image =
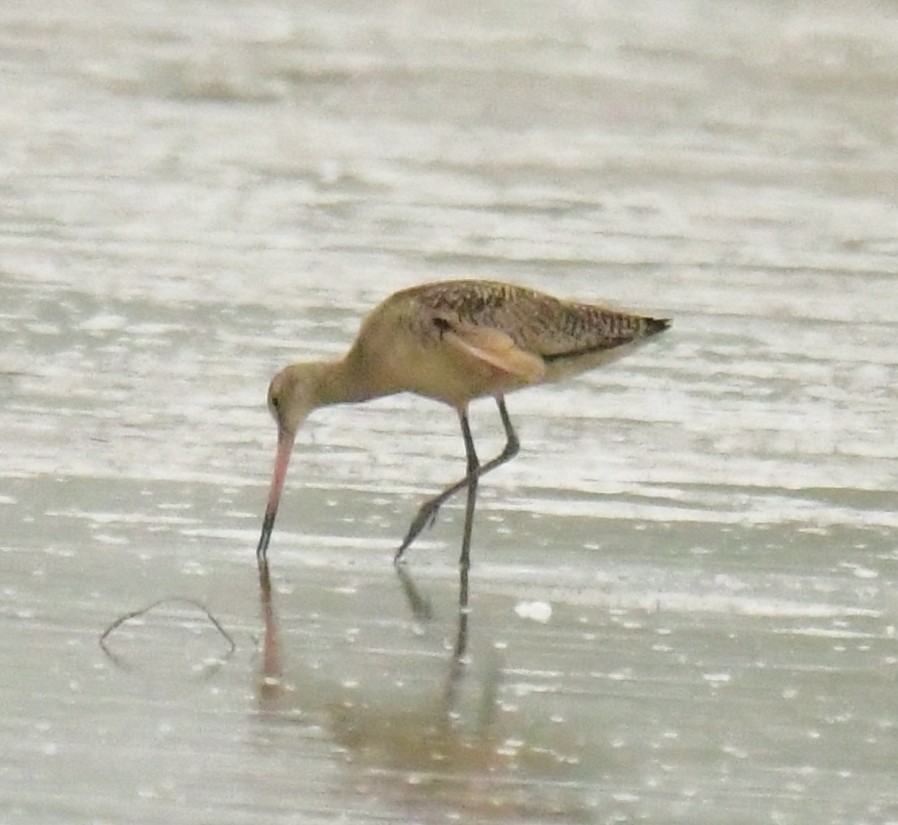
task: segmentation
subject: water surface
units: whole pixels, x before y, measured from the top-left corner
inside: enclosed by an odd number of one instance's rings
[[[653,3],[398,4],[164,3],[79,1],[0,10],[3,172],[0,206],[0,663],[0,802],[6,823],[139,822],[679,822],[882,823],[898,821],[898,598],[898,349],[897,23],[892,5]],[[266,646],[254,557],[275,442],[263,399],[269,375],[289,360],[337,355],[349,344],[364,310],[397,288],[443,277],[489,277],[674,318],[669,334],[608,369],[508,399],[524,447],[519,457],[482,483],[463,657],[458,660],[460,507],[449,507],[411,552],[408,572],[431,617],[415,616],[389,560],[419,503],[463,471],[463,448],[452,411],[403,395],[315,414],[301,435],[271,550],[278,650]],[[234,653],[199,611],[173,602],[122,626],[109,640],[119,663],[103,654],[97,636],[117,617],[169,595],[201,600],[235,639]],[[471,409],[482,455],[502,448],[501,427],[491,403]]]

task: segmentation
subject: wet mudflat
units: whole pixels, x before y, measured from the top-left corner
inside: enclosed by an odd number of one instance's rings
[[[895,16],[825,4],[752,4],[722,15],[713,4],[462,6],[376,4],[365,12],[326,4],[119,4],[114,9],[84,0],[0,12],[4,174],[0,226],[0,750],[0,818],[11,823],[132,822],[689,822],[898,822],[898,507],[898,238]],[[463,449],[453,411],[406,396],[316,413],[301,434],[271,549],[273,622],[265,629],[254,555],[273,455],[275,431],[263,404],[268,377],[286,361],[341,353],[366,309],[396,289],[426,280],[467,276],[514,281],[569,297],[609,301],[675,319],[673,330],[624,361],[561,385],[509,397],[523,453],[482,483],[466,614],[458,612],[461,509],[450,506],[410,553],[405,583],[389,561],[419,503],[463,471]],[[97,637],[116,617],[170,595],[202,601],[234,639],[235,650],[193,606],[169,603],[117,629],[106,657]],[[474,404],[472,422],[484,457],[503,444],[494,406]],[[409,586],[430,613],[414,612]]]

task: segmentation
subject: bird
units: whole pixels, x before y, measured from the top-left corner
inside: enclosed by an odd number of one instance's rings
[[[472,279],[431,282],[397,291],[365,315],[356,338],[342,359],[295,363],[281,369],[270,381],[266,403],[277,426],[277,446],[273,473],[257,551],[258,567],[267,574],[267,553],[297,433],[311,411],[334,404],[361,402],[406,391],[450,405],[458,415],[466,456],[466,475],[421,505],[393,558],[397,566],[416,537],[433,523],[442,504],[466,487],[467,495],[459,566],[468,569],[477,489],[481,477],[515,457],[521,446],[507,409],[505,396],[512,391],[560,380],[617,359],[670,326],[670,319],[641,316],[595,304],[564,300],[527,287],[489,280]],[[494,398],[507,442],[499,454],[483,463],[478,459],[467,411],[472,400],[484,397]]]

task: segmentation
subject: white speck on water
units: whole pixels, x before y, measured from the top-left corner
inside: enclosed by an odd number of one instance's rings
[[[548,622],[552,615],[552,608],[549,603],[541,601],[520,601],[515,607],[515,613],[520,617],[544,624]]]
[[[792,5],[786,27],[767,4],[743,4],[731,15],[642,14],[626,5],[529,3],[526,16],[460,3],[452,21],[434,4],[377,4],[340,17],[326,4],[303,4],[301,48],[296,48],[296,3],[266,2],[263,16],[226,3],[212,20],[201,5],[123,2],[95,38],[90,3],[44,3],[38,19],[0,6],[5,53],[59,58],[18,61],[4,111],[18,168],[5,179],[7,246],[0,286],[0,551],[5,633],[0,686],[2,775],[28,779],[6,802],[27,820],[43,799],[59,812],[97,811],[106,821],[235,818],[575,821],[886,821],[894,808],[896,627],[895,390],[895,210],[882,171],[897,168],[893,86],[880,68],[895,40],[858,5],[841,4],[835,24],[810,3]],[[396,288],[471,273],[674,317],[672,332],[629,358],[571,381],[514,394],[511,413],[526,449],[482,488],[470,622],[458,622],[454,560],[463,502],[450,506],[412,558],[435,612],[431,621],[412,621],[388,562],[415,506],[460,472],[461,442],[451,413],[406,394],[320,412],[302,432],[272,546],[275,633],[265,640],[252,556],[270,478],[274,435],[264,404],[266,380],[286,360],[342,356],[364,312]],[[209,584],[241,651],[216,670],[220,639],[194,611],[168,608],[121,626],[111,646],[126,667],[119,673],[96,647],[98,633],[125,610]],[[493,404],[471,414],[486,457],[502,446]],[[265,678],[270,640],[288,680]],[[235,774],[238,811],[220,789]],[[452,655],[467,640],[471,667]],[[186,666],[200,679],[170,679]]]
[[[113,546],[125,546],[130,544],[130,540],[126,537],[113,535],[104,533],[96,533],[94,536],[94,540],[99,544],[103,544]]]
[[[61,331],[59,326],[51,323],[33,322],[26,325],[26,330],[37,335],[58,335]]]
[[[633,679],[633,674],[632,669],[626,668],[624,669],[615,671],[608,673],[607,678],[612,681],[624,681]]]
[[[713,684],[721,684],[730,682],[732,677],[730,673],[719,672],[721,673],[709,673],[703,674],[703,679],[707,682]]]
[[[125,328],[127,324],[127,318],[121,315],[99,313],[83,321],[79,326],[80,329],[88,332],[97,333],[109,332],[119,330]]]
[[[202,563],[194,560],[190,560],[183,563],[181,567],[181,572],[185,575],[204,576],[208,575],[208,571]]]
[[[522,740],[509,738],[503,744],[497,748],[497,753],[504,756],[513,757],[517,755],[524,744]]]
[[[863,579],[871,579],[879,577],[879,572],[871,568],[855,563],[845,563],[840,566],[851,571],[855,577]]]

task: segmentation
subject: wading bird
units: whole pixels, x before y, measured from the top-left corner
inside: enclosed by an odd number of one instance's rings
[[[278,429],[275,465],[257,553],[260,569],[267,569],[267,551],[297,431],[312,410],[332,404],[360,402],[406,390],[451,405],[458,414],[467,457],[467,474],[421,506],[394,557],[397,564],[413,540],[434,520],[441,505],[456,492],[468,488],[460,563],[462,569],[469,566],[471,535],[478,482],[482,476],[515,456],[520,445],[506,408],[505,395],[511,391],[573,375],[620,357],[641,341],[668,328],[670,321],[634,315],[590,304],[565,301],[530,289],[492,281],[459,280],[426,284],[396,292],[373,309],[363,320],[359,333],[346,355],[337,360],[293,364],[282,369],[270,382],[267,403]],[[507,440],[501,453],[482,465],[478,459],[468,419],[468,405],[474,398],[494,397]]]

